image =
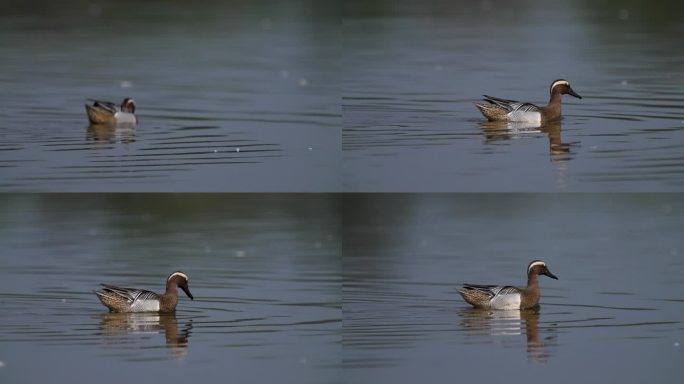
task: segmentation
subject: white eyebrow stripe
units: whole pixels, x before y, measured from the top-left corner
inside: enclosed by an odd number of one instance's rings
[[[560,80],[556,81],[552,84],[551,89],[558,85],[569,85],[568,81],[564,80]]]
[[[167,280],[167,281],[174,277],[175,276],[180,276],[184,278],[185,280],[189,280],[186,274],[185,274],[181,272],[176,272],[172,274],[171,274]]]
[[[545,266],[546,266],[545,262],[541,261],[535,261],[530,264],[528,268],[528,274],[533,267],[538,265]]]

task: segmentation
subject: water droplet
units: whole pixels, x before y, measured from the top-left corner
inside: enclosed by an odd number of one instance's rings
[[[133,86],[132,82],[127,80],[122,80],[120,84],[121,88],[128,89],[126,88],[131,88]]]
[[[299,85],[303,87],[307,86],[309,84],[307,79],[305,78],[301,78],[299,81]]]

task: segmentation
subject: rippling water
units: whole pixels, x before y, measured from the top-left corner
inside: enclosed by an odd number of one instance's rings
[[[348,196],[344,198],[343,293],[343,367],[348,383],[414,383],[428,378],[461,382],[539,381],[543,377],[561,383],[596,381],[635,383],[647,381],[670,381],[682,374],[683,281],[684,265],[681,260],[684,199],[677,195],[465,195],[382,195]],[[559,280],[540,277],[542,298],[539,311],[476,311],[463,301],[455,289],[464,282],[488,284],[524,285],[527,262],[541,257]]]
[[[282,381],[309,383],[338,383],[341,360],[341,319],[339,253],[339,223],[334,199],[324,196],[220,195],[150,196],[113,195],[89,196],[5,196],[0,202],[0,281],[0,377],[3,382],[75,382],[88,378],[105,384],[135,381],[220,382],[230,378],[249,383]],[[193,302],[181,293],[176,315],[110,314],[92,292],[104,283],[163,291],[165,279],[175,269],[188,273]]]
[[[460,3],[438,1],[418,4],[401,2],[393,8],[373,8],[352,0],[343,23],[344,58],[343,63],[343,168],[345,191],[682,191],[684,184],[684,101],[681,90],[684,85],[684,55],[678,36],[684,34],[683,24],[671,14],[680,8],[669,2],[653,2],[649,7],[628,3],[517,1],[501,3],[487,1]],[[546,105],[549,85],[557,78],[566,78],[583,98],[563,97],[563,121],[548,134],[548,129],[501,129],[492,133],[473,104],[484,94]],[[551,140],[564,145],[549,146]]]
[[[52,7],[50,2],[34,7],[8,6],[0,17],[0,89],[0,128],[3,138],[0,148],[0,190],[14,191],[339,191],[340,119],[336,45],[329,42],[339,39],[339,13],[331,12],[329,2],[294,2],[286,6],[265,2],[250,5],[231,2],[210,2],[199,6],[182,3],[150,4],[103,2]],[[136,129],[105,129],[89,127],[84,108],[87,97],[120,102],[125,96],[136,99],[139,123]]]

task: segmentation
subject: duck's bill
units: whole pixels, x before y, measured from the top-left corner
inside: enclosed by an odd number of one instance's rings
[[[558,277],[552,273],[547,269],[547,270],[543,273],[547,276],[554,279],[558,280]]]
[[[571,88],[569,88],[568,93],[569,94],[579,99],[582,99],[582,97],[578,94]]]
[[[190,293],[189,289],[185,286],[181,286],[181,288],[191,300],[194,300],[194,298],[192,294]]]

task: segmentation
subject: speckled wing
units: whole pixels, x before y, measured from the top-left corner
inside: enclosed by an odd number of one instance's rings
[[[468,290],[474,290],[489,297],[489,299],[493,298],[499,291],[502,287],[494,285],[490,285],[470,284],[467,283],[463,285],[463,289]]]

